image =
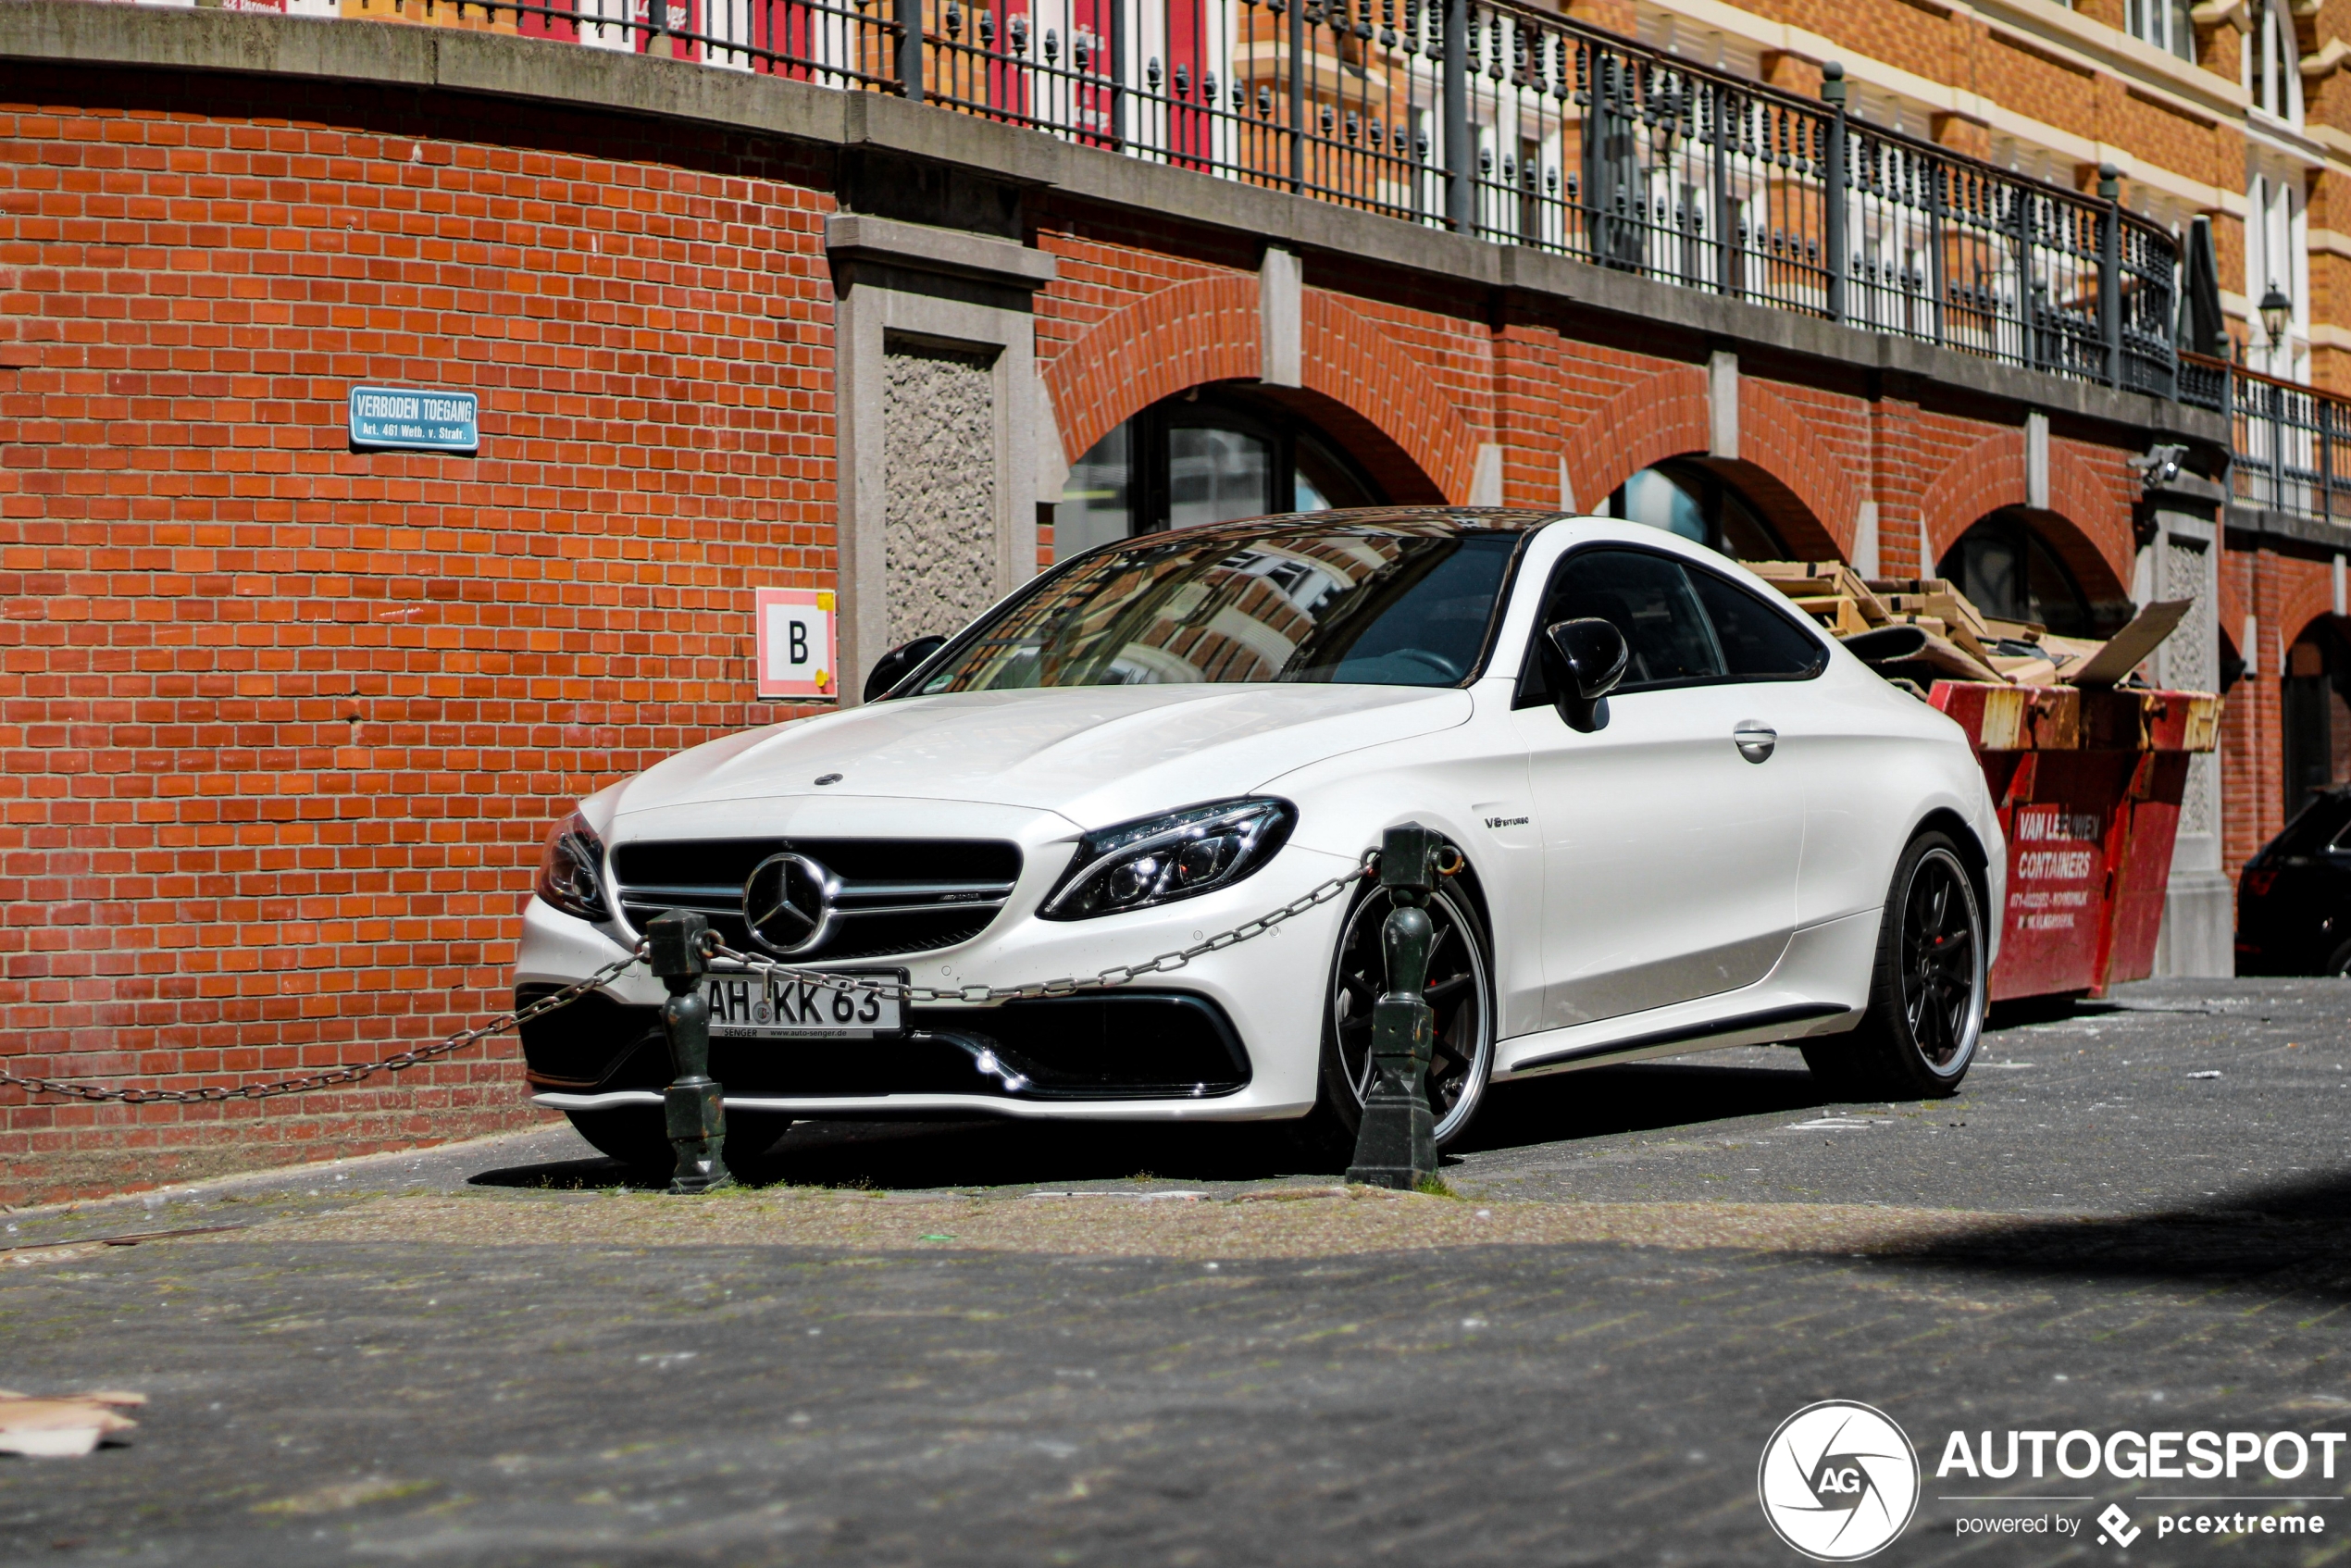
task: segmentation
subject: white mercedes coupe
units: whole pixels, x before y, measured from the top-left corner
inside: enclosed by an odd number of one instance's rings
[[[1860,662],[1735,562],[1656,529],[1619,520],[1498,510],[1398,507],[1270,517],[1130,538],[1061,563],[951,639],[923,639],[886,656],[861,705],[714,740],[597,792],[554,829],[522,927],[516,991],[525,1004],[623,957],[663,910],[697,910],[749,964],[721,963],[709,981],[714,1060],[736,1153],[755,1154],[796,1117],[1292,1121],[1318,1156],[1343,1161],[1361,1111],[1387,895],[1358,871],[1391,825],[1422,823],[1459,852],[1438,894],[1428,995],[1438,1022],[1428,1087],[1440,1143],[1468,1127],[1489,1084],[1641,1057],[1784,1041],[1846,1098],[1951,1094],[1975,1053],[2004,890],[2005,845],[1984,779],[1958,727]],[[531,1090],[617,1159],[664,1168],[662,985],[641,966],[522,1030]],[[839,990],[793,979],[792,969],[869,976],[918,989]],[[1122,980],[1123,967],[1205,946],[1186,963]]]

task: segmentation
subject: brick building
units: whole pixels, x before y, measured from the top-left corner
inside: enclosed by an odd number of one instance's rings
[[[1229,6],[1151,23],[1104,0],[841,10],[796,0],[506,11],[427,0],[287,0],[288,17],[28,0],[0,10],[0,628],[2,1060],[10,1072],[217,1088],[379,1054],[493,1010],[541,838],[575,798],[700,739],[813,709],[756,700],[752,595],[765,586],[838,589],[842,692],[897,641],[951,624],[1060,554],[1122,531],[1296,505],[1427,500],[1617,510],[1752,554],[1835,556],[1892,576],[1965,570],[2014,608],[2096,627],[2181,588],[2200,604],[2163,673],[2208,683],[2242,657],[2222,772],[2198,776],[2166,941],[2178,968],[2226,964],[2225,879],[2282,809],[2279,656],[2344,608],[2323,435],[2265,438],[2249,399],[2334,371],[2322,205],[2333,58],[2294,15],[2293,116],[2261,110],[2228,62],[2255,22],[2005,4],[1513,10],[1390,0]],[[510,1050],[285,1101],[88,1107],[0,1092],[0,1199],[450,1136],[529,1119]],[[478,393],[482,445],[472,456],[355,449],[345,398],[363,383]],[[2171,340],[2196,218],[2210,219],[2226,330],[2250,363],[2182,361]],[[2245,269],[2307,254],[2273,347]],[[2131,460],[2160,442],[2185,449],[2185,475],[2151,491]],[[2283,239],[2254,238],[2283,191]]]

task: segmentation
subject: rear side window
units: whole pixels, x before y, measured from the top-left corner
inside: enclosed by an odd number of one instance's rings
[[[2324,794],[2314,796],[2303,811],[2291,819],[2270,847],[2276,853],[2288,855],[2318,853],[2329,848],[2345,847],[2342,837],[2351,830],[2351,797]]]
[[[1669,558],[1639,551],[1603,549],[1573,554],[1564,563],[1547,597],[1539,625],[1547,627],[1563,620],[1594,617],[1609,620],[1623,634],[1631,653],[1625,675],[1616,691],[1626,693],[1648,688],[1696,684],[1721,678],[1725,671],[1711,627],[1680,564]]]
[[[1689,570],[1688,575],[1711,620],[1729,678],[1747,680],[1803,679],[1818,675],[1827,665],[1827,650],[1819,640],[1792,620],[1788,614],[1746,588],[1704,570]]]

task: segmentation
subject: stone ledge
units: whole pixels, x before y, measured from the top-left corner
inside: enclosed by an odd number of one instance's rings
[[[857,214],[836,214],[827,218],[825,230],[827,253],[835,261],[876,261],[909,270],[934,272],[1027,290],[1044,287],[1056,277],[1056,261],[1051,255],[1011,242],[939,228]]]
[[[2175,403],[2007,366],[1967,354],[1639,278],[1558,255],[1505,245],[1148,161],[893,97],[548,41],[397,24],[101,4],[89,0],[15,0],[0,7],[0,59],[171,70],[271,74],[442,90],[718,125],[835,146],[870,146],[1093,203],[1153,213],[1326,258],[1404,269],[1492,293],[1514,292],[1586,308],[1621,326],[1674,329],[1711,346],[1772,352],[1944,389],[2002,407],[2019,420],[2034,409],[2102,429],[2129,445],[2158,433],[2227,454],[2231,431],[2224,417]]]
[[[2351,520],[2331,522],[2268,507],[2232,501],[2225,513],[2225,537],[2228,543],[2268,543],[2304,547],[2296,554],[2310,552],[2351,554]]]

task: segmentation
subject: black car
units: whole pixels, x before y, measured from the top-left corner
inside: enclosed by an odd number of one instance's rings
[[[2307,806],[2246,865],[2239,883],[2235,959],[2238,975],[2351,975],[2351,785],[2315,791]]]

